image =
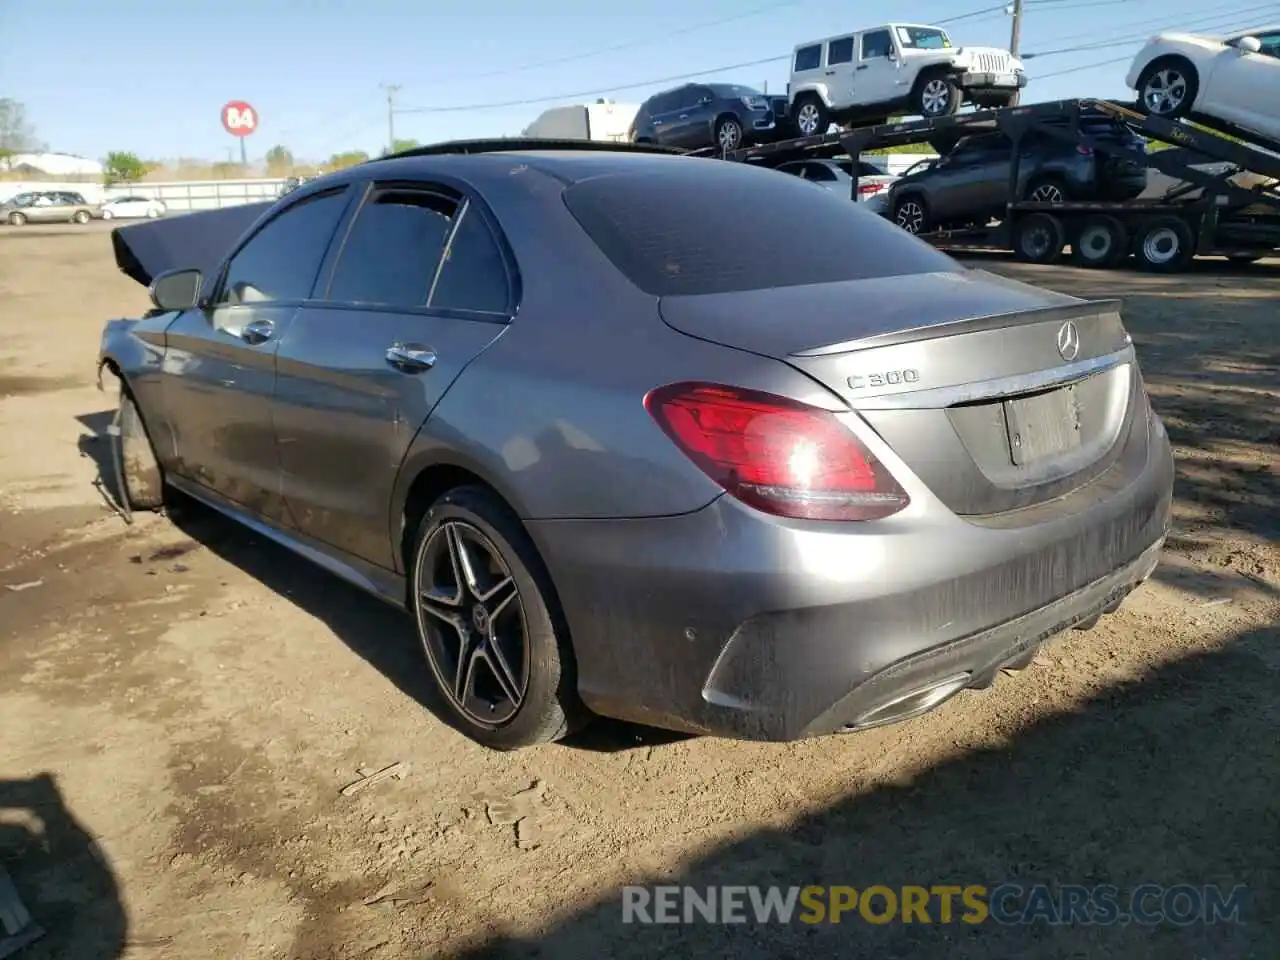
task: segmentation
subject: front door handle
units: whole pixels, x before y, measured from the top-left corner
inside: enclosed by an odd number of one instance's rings
[[[403,372],[414,373],[426,371],[435,365],[437,358],[435,351],[428,347],[419,344],[403,343],[396,342],[392,344],[387,350],[385,355],[387,363]]]
[[[860,71],[863,70],[867,69],[869,65],[865,64],[863,64],[856,67],[856,70]]]
[[[679,116],[679,119],[688,119],[688,114],[683,114]]]
[[[260,344],[270,339],[274,333],[274,325],[272,321],[264,319],[248,322],[241,331],[241,338],[249,344]]]

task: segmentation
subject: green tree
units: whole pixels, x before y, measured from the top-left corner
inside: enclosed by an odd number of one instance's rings
[[[414,149],[421,146],[420,142],[414,139],[405,139],[397,138],[393,143],[391,150],[383,149],[381,156],[385,157],[393,153],[398,153]]]
[[[365,151],[347,151],[342,153],[332,155],[326,165],[329,170],[337,170],[342,169],[366,162],[371,158]]]
[[[142,179],[147,172],[147,165],[134,153],[122,151],[111,151],[107,156],[104,165],[104,178],[107,185],[136,182]]]
[[[37,142],[33,128],[27,119],[24,105],[19,101],[9,98],[0,98],[0,159],[6,160],[15,153],[34,152],[41,149],[41,145]]]
[[[286,175],[292,172],[295,162],[292,152],[286,147],[282,145],[276,145],[267,151],[265,158],[269,174],[275,176]]]

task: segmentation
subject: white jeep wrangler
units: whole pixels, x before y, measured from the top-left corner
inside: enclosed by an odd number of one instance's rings
[[[935,26],[893,23],[802,44],[794,48],[789,89],[791,119],[801,137],[825,133],[830,123],[868,125],[886,122],[892,114],[905,112],[931,119],[954,114],[965,100],[981,107],[1015,106],[1027,81],[1022,62],[1006,50],[986,47],[954,47],[945,30]]]

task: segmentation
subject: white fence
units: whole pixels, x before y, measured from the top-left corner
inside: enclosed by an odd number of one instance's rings
[[[0,181],[0,203],[19,193],[44,190],[80,193],[89,203],[101,203],[114,197],[127,196],[144,196],[162,201],[171,213],[216,209],[277,199],[287,181],[282,178],[258,178],[197,181],[149,182],[104,187],[100,183],[64,181]]]

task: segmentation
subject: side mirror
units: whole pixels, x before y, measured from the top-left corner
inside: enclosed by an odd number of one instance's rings
[[[196,269],[176,269],[161,273],[153,279],[149,291],[151,299],[156,308],[163,311],[180,311],[190,309],[198,304],[202,279],[201,271]]]
[[[898,58],[896,52],[892,49],[890,49],[885,56],[887,60],[892,61],[896,61]]]
[[[1236,45],[1243,53],[1259,53],[1262,49],[1261,41],[1257,37],[1247,36],[1240,39]]]

